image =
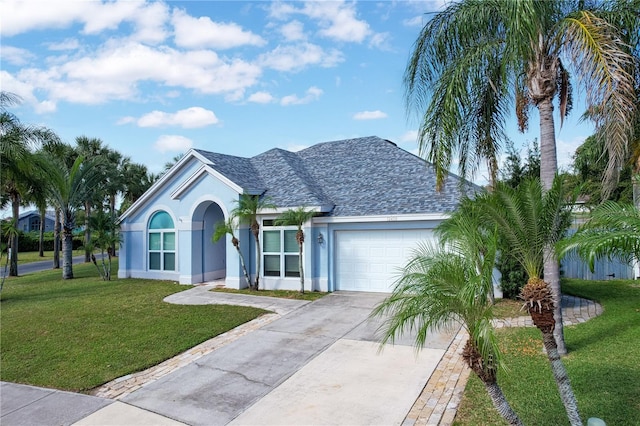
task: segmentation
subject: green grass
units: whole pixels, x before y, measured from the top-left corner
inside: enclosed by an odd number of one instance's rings
[[[640,425],[640,286],[635,281],[597,281],[565,280],[562,287],[565,293],[596,300],[604,306],[604,314],[579,325],[565,327],[565,338],[570,354],[562,359],[568,371],[584,423],[590,417],[600,417],[609,425]],[[509,372],[500,374],[499,381],[509,402],[526,425],[564,425],[568,423],[546,356],[542,352],[541,333],[535,328],[499,329],[500,344]],[[455,425],[506,425],[495,411],[481,382],[472,374],[466,388],[456,419]]]
[[[239,294],[271,297],[311,301],[316,300],[328,294],[323,292],[311,292],[307,291],[303,294],[298,291],[286,290],[264,290],[254,291],[247,288],[238,290],[234,289],[218,288],[210,291],[219,292],[234,293]]]
[[[93,264],[74,265],[75,280],[62,280],[60,269],[8,279],[2,292],[0,305],[1,367],[0,376],[2,380],[75,391],[86,391],[121,376],[153,366],[198,344],[263,314],[264,310],[246,307],[219,305],[189,306],[168,304],[162,301],[164,297],[189,288],[171,282],[131,279],[106,282],[100,280]]]

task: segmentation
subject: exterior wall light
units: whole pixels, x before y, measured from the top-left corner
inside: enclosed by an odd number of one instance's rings
[[[324,237],[322,233],[319,233],[317,238],[318,244],[323,244],[324,240]]]

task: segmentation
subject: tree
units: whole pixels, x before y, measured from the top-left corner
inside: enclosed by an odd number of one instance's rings
[[[638,0],[603,1],[565,0],[465,0],[451,3],[425,24],[414,46],[404,77],[407,110],[420,113],[419,150],[435,165],[438,190],[442,186],[454,155],[458,156],[460,174],[466,176],[477,169],[480,161],[487,160],[491,183],[496,182],[498,153],[506,137],[504,127],[513,105],[521,131],[527,129],[530,110],[534,107],[538,110],[540,130],[541,178],[545,191],[551,187],[557,167],[553,100],[557,100],[561,123],[571,108],[571,71],[586,92],[586,105],[592,112],[591,118],[605,134],[610,168],[617,169],[625,157],[632,131],[637,103],[633,74],[635,46],[625,43],[625,34],[637,38],[639,26]],[[562,330],[562,315],[560,305],[559,265],[548,246],[544,275],[551,288],[556,305],[556,337],[562,354],[566,352]]]
[[[7,270],[11,249],[12,240],[13,241],[18,238],[19,232],[17,226],[17,220],[13,219],[0,221],[0,260],[2,259],[2,255],[6,249],[7,254],[3,268],[4,269],[0,283],[0,292],[2,289],[7,276]]]
[[[13,219],[17,221],[19,217],[19,208],[28,192],[37,184],[32,166],[33,150],[40,144],[54,144],[59,143],[59,138],[54,132],[47,128],[23,124],[16,116],[7,110],[8,106],[18,104],[21,100],[17,95],[2,91],[0,95],[0,189],[2,204],[8,200],[11,204]],[[12,249],[10,263],[9,276],[18,276],[18,239],[16,235],[11,244]]]
[[[299,248],[299,271],[301,288],[299,292],[304,293],[304,282],[303,253],[304,233],[301,227],[314,216],[315,212],[311,211],[307,211],[305,207],[302,206],[295,209],[290,209],[281,214],[275,222],[276,226],[296,226],[297,228],[296,238]]]
[[[415,344],[417,348],[422,348],[426,340],[429,330],[451,327],[453,323],[462,325],[469,335],[462,358],[483,383],[497,411],[511,425],[523,424],[510,406],[497,381],[497,375],[502,366],[502,358],[491,322],[493,315],[489,295],[492,288],[491,274],[493,269],[492,260],[480,263],[482,269],[478,270],[477,256],[470,255],[476,242],[467,247],[466,242],[475,241],[476,235],[474,230],[471,235],[459,240],[453,238],[448,241],[457,243],[445,249],[424,244],[419,246],[403,270],[390,296],[374,309],[372,316],[380,317],[385,320],[380,328],[383,332],[381,346],[410,330],[415,333]],[[464,222],[464,214],[453,220],[459,224]],[[473,221],[464,229],[473,229]],[[453,230],[453,222],[444,228]],[[458,235],[463,235],[466,231],[461,231]]]
[[[135,202],[158,178],[154,175],[149,173],[145,165],[128,161],[123,164],[123,175],[125,179],[125,185],[123,196],[123,201],[120,207],[120,211],[123,212]]]
[[[237,228],[235,217],[231,216],[226,221],[222,221],[216,224],[214,228],[214,232],[212,236],[212,240],[214,243],[218,241],[227,234],[231,236],[231,241],[236,250],[237,250],[245,278],[248,286],[251,287],[252,283],[246,267],[244,257],[240,249],[240,240],[236,237],[235,232]]]
[[[511,254],[524,268],[528,277],[526,285],[522,288],[521,295],[534,324],[542,332],[543,342],[560,395],[571,424],[576,425],[582,424],[568,375],[560,357],[556,340],[553,333],[555,325],[554,314],[556,302],[547,283],[542,278],[544,259],[550,255],[547,250],[549,246],[553,247],[565,234],[570,224],[570,207],[573,203],[565,193],[561,179],[556,179],[553,186],[546,193],[538,179],[523,181],[517,188],[511,188],[499,182],[492,194],[484,194],[476,198],[477,208],[484,213],[484,226],[494,229],[509,242]]]
[[[54,205],[60,210],[62,221],[62,238],[63,268],[62,275],[63,279],[73,279],[73,273],[72,263],[73,245],[72,240],[77,208],[81,206],[87,198],[91,198],[94,185],[98,183],[101,174],[95,172],[96,160],[86,160],[81,156],[77,157],[70,168],[62,160],[41,155],[38,159],[38,165],[46,172],[50,179],[49,193]]]
[[[610,258],[617,257],[631,262],[640,259],[640,210],[633,205],[619,203],[612,201],[605,201],[591,212],[589,220],[572,236],[559,242],[558,247],[562,257],[576,249],[579,256],[586,260],[592,272],[597,258]]]
[[[251,232],[254,238],[256,250],[256,275],[254,284],[250,285],[250,289],[259,290],[259,283],[261,268],[261,248],[259,234],[260,236],[260,226],[257,218],[259,211],[269,208],[275,208],[268,198],[262,197],[257,195],[241,194],[238,200],[236,200],[236,207],[232,210],[231,215],[237,218],[241,224],[246,224],[250,226]]]
[[[91,253],[91,261],[96,267],[100,275],[104,281],[111,281],[112,259],[115,254],[114,247],[120,245],[120,240],[118,230],[118,226],[115,217],[103,210],[98,210],[90,217],[91,226],[94,231],[89,249]],[[94,253],[95,249],[100,249],[101,257],[101,264],[99,265]]]

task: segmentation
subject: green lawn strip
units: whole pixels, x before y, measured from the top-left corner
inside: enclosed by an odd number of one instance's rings
[[[635,281],[599,281],[565,280],[563,284],[563,292],[598,301],[603,305],[605,313],[583,324],[565,327],[565,337],[570,354],[562,359],[568,371],[584,423],[590,417],[600,417],[609,425],[621,425],[640,424],[640,364],[637,359],[640,346],[640,288]],[[542,352],[542,343],[539,331],[533,328],[499,329],[500,343],[509,372],[500,374],[499,381],[507,398],[526,425],[563,425],[568,423],[546,356]],[[472,374],[466,388],[454,425],[505,425],[493,407],[481,382]]]
[[[499,318],[501,319],[518,317],[523,316],[528,316],[527,312],[521,309],[523,305],[523,301],[519,300],[503,299],[497,299],[495,304],[493,307],[493,313],[495,318]]]
[[[281,298],[301,300],[307,300],[311,301],[316,300],[328,294],[328,293],[315,291],[311,292],[307,291],[304,294],[294,290],[263,290],[255,291],[247,288],[238,290],[234,289],[218,288],[220,289],[213,289],[210,291],[241,294],[246,295],[261,296]]]
[[[189,288],[172,282],[130,279],[107,282],[100,280],[93,264],[74,265],[75,280],[61,280],[61,270],[50,271],[7,280],[1,296],[0,327],[2,349],[0,356],[2,380],[74,391],[86,391],[121,376],[153,366],[198,344],[263,314],[264,310],[254,308],[222,305],[188,306],[168,304],[162,301],[164,297]]]

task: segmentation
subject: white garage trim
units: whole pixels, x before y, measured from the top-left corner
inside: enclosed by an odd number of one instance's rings
[[[432,229],[397,229],[393,230],[339,230],[335,232],[335,289],[349,291],[390,292],[394,283],[398,278],[400,270],[407,262],[419,242],[433,241],[435,237]]]

